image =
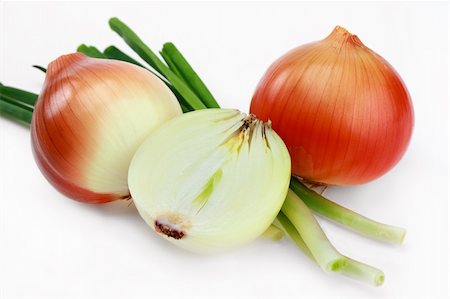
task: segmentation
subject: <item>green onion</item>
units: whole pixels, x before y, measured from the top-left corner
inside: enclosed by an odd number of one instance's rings
[[[190,65],[174,44],[169,42],[164,45],[161,53],[163,57],[170,66],[170,64],[174,65],[180,76],[198,96],[208,108],[219,108],[219,105],[213,96],[204,83]]]
[[[45,73],[46,73],[47,69],[41,66],[37,65],[33,65],[31,66],[39,70],[40,70]]]
[[[161,51],[159,52],[164,60],[167,64],[170,69],[171,70],[172,70],[174,74],[175,74],[180,78],[184,80],[182,81],[186,81],[184,82],[189,85],[189,84],[182,76],[180,71],[170,57],[165,52]]]
[[[294,226],[284,214],[280,211],[276,218],[274,222],[274,225],[278,227],[284,231],[285,235],[289,236],[289,238],[293,241],[295,245],[311,258],[314,262],[315,261],[313,256],[305,243],[303,239]]]
[[[93,46],[88,46],[84,44],[82,44],[78,46],[77,51],[78,52],[82,53],[90,57],[97,58],[107,58],[104,54],[95,47]]]
[[[0,94],[0,114],[3,114],[13,119],[18,120],[25,123],[30,124],[31,122],[32,117],[33,109],[28,106],[23,104],[23,103],[12,101],[8,98]]]
[[[319,214],[335,221],[356,232],[375,239],[396,243],[400,243],[403,241],[406,231],[402,228],[397,227],[377,222],[339,205],[327,199],[321,195],[308,188],[296,178],[292,176],[290,187],[305,203],[312,210]]]
[[[269,226],[263,234],[262,236],[267,239],[269,239],[275,241],[282,239],[285,233],[284,233],[283,229],[282,229],[277,226],[272,224],[272,225]]]
[[[145,68],[144,66],[134,59],[126,54],[122,51],[116,47],[111,45],[104,50],[103,53],[107,58],[112,59],[124,61],[140,66]]]
[[[292,223],[300,235],[311,252],[312,255],[321,268],[328,272],[338,272],[344,275],[378,286],[382,284],[384,280],[384,275],[382,271],[366,264],[353,260],[345,256],[338,252],[328,239],[315,218],[309,209],[301,199],[290,189],[281,210]]]
[[[12,87],[6,86],[0,84],[0,94],[2,98],[7,99],[10,101],[14,102],[18,102],[25,105],[26,106],[33,107],[38,97],[38,95],[33,93]]]
[[[147,68],[131,57],[126,54],[115,46],[109,46],[104,50],[103,54],[106,58],[116,60],[122,61],[134,64],[143,68],[150,72],[162,80],[170,88],[174,93],[174,90],[171,85],[164,76]]]
[[[132,30],[118,19],[116,18],[111,18],[109,22],[111,29],[120,35],[124,40],[138,55],[158,72],[166,78],[193,109],[198,110],[207,108],[192,90],[186,84],[186,83],[170,70]]]

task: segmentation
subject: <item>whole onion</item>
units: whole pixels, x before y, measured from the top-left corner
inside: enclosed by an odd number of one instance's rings
[[[407,149],[412,133],[414,120],[412,103],[405,85],[399,75],[387,61],[363,44],[356,35],[350,33],[342,27],[337,27],[326,39],[295,48],[273,63],[262,78],[253,96],[250,111],[262,120],[271,120],[274,129],[286,143],[292,159],[292,173],[312,182],[337,185],[348,185],[364,183],[377,178],[392,168],[401,158]]]
[[[143,68],[124,62],[112,60],[91,58],[79,53],[62,56],[51,63],[48,68],[45,82],[35,107],[31,124],[32,144],[36,162],[45,176],[54,187],[71,198],[88,203],[102,203],[120,199],[130,198],[127,179],[129,165],[135,152],[142,142],[149,134],[163,123],[182,112],[175,96],[161,80]]]

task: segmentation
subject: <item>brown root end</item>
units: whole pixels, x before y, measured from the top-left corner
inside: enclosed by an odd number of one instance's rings
[[[186,235],[183,231],[175,229],[166,224],[160,223],[157,219],[155,222],[155,230],[159,233],[163,234],[171,238],[173,238],[177,240],[181,239]]]
[[[297,176],[295,177],[310,189],[321,195],[323,195],[325,191],[326,191],[328,187],[332,187],[333,186],[325,183],[319,182],[318,182],[306,179]]]
[[[121,197],[120,199],[128,201],[129,200],[132,198],[130,193],[128,193],[128,194]]]

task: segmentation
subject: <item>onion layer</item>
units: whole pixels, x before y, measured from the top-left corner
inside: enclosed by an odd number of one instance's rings
[[[314,182],[337,185],[350,185],[368,182],[384,174],[398,162],[405,152],[411,137],[413,126],[413,109],[407,89],[400,77],[389,63],[377,54],[362,44],[358,38],[341,27],[337,27],[326,39],[305,45],[292,50],[272,64],[261,80],[252,99],[250,111],[263,120],[271,119],[274,129],[285,142],[291,155],[293,174]]]
[[[140,144],[152,131],[171,118],[182,113],[176,98],[161,80],[146,70],[128,63],[103,59],[93,59],[78,53],[62,56],[49,65],[45,81],[34,111],[31,127],[32,145],[36,161],[44,175],[59,191],[72,198],[83,202],[94,203],[101,203],[129,197],[127,181],[128,168],[133,155]]]

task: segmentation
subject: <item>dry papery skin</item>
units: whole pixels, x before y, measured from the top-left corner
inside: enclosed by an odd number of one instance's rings
[[[349,185],[365,183],[382,175],[395,166],[405,152],[411,138],[414,121],[412,104],[407,88],[398,74],[389,63],[362,43],[359,38],[341,27],[337,28],[325,39],[298,47],[290,51],[272,64],[261,80],[253,96],[250,111],[263,120],[272,120],[274,129],[286,143],[292,159],[292,173],[308,181],[329,185]]]
[[[130,195],[128,190],[127,177],[129,164],[137,148],[149,134],[163,123],[182,112],[175,96],[159,78],[142,68],[125,62],[92,58],[77,53],[62,56],[51,63],[48,68],[45,82],[36,104],[31,125],[32,146],[35,159],[42,172],[53,186],[68,197],[87,203],[102,203],[120,199],[129,199]]]

